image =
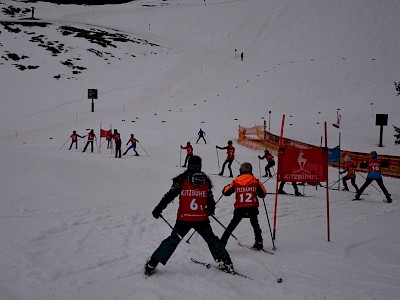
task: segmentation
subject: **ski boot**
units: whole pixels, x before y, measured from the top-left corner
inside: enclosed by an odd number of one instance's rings
[[[227,263],[220,261],[216,263],[218,263],[218,264],[217,268],[222,271],[228,273],[235,273],[233,266],[233,264],[231,263]]]
[[[263,242],[255,242],[253,246],[251,247],[254,249],[259,250],[263,249]]]

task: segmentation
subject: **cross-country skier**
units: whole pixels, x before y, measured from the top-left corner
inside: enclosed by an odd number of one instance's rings
[[[163,197],[152,213],[157,220],[160,217],[162,212],[175,198],[179,196],[179,205],[177,213],[177,219],[170,236],[164,240],[155,251],[145,265],[145,275],[151,275],[159,263],[165,265],[185,235],[193,228],[199,233],[206,242],[215,261],[219,264],[219,268],[227,272],[234,272],[231,258],[219,238],[213,233],[208,216],[215,213],[215,203],[212,191],[212,183],[209,177],[201,171],[201,167],[202,161],[200,157],[194,155],[189,160],[187,170],[173,179],[173,183],[169,191]]]
[[[270,150],[266,149],[263,156],[259,156],[257,157],[261,160],[265,158],[267,160],[267,164],[265,167],[265,176],[263,177],[271,177],[273,176],[270,169],[274,166],[275,166],[275,161],[273,155],[268,151]]]
[[[343,169],[344,170],[339,173],[342,174],[346,172],[347,172],[347,176],[346,174],[342,179],[343,185],[344,186],[343,190],[348,191],[349,191],[347,184],[348,179],[356,190],[357,194],[359,191],[359,189],[355,181],[356,177],[356,171],[357,165],[352,161],[350,157],[346,155],[344,159],[345,163]]]
[[[130,138],[126,144],[127,145],[128,145],[130,141],[131,144],[123,154],[124,155],[126,155],[129,150],[131,149],[135,152],[135,156],[139,156],[138,152],[136,150],[136,143],[139,142],[134,136],[134,134],[131,134]]]
[[[111,137],[114,139],[115,143],[115,158],[121,158],[121,145],[122,143],[120,133],[116,130],[118,129],[114,129],[114,132]]]
[[[80,138],[84,138],[86,136],[81,136],[78,134],[77,134],[75,130],[74,130],[70,137],[71,139],[71,144],[69,148],[70,151],[72,147],[75,142],[76,150],[78,147],[78,143],[77,145],[78,137]]]
[[[97,138],[95,134],[93,129],[91,129],[91,130],[87,136],[87,142],[82,152],[85,152],[89,144],[91,145],[91,151],[93,154],[94,146],[94,140],[98,141],[97,140]]]
[[[207,144],[206,140],[205,139],[205,135],[206,135],[204,131],[200,128],[199,132],[198,133],[198,138],[196,142],[196,145],[202,137],[203,141],[204,139],[205,144]]]
[[[365,182],[356,194],[355,199],[359,200],[361,195],[366,188],[371,182],[375,180],[385,195],[388,203],[392,203],[391,194],[387,190],[383,182],[382,175],[381,170],[382,172],[382,167],[389,167],[389,162],[386,160],[378,159],[376,150],[370,153],[370,159],[361,163],[360,166],[362,168],[368,168],[368,174]]]
[[[222,243],[226,245],[231,234],[241,221],[244,218],[249,218],[254,231],[255,241],[253,248],[258,249],[263,249],[262,231],[259,224],[258,219],[259,209],[258,211],[259,203],[258,197],[263,198],[266,196],[266,190],[262,183],[252,173],[252,165],[246,161],[240,167],[240,175],[228,185],[223,188],[223,196],[229,196],[236,192],[236,199],[234,204],[234,208],[233,218],[223,234],[221,238]]]
[[[228,145],[224,147],[215,146],[217,147],[215,148],[222,150],[226,149],[227,151],[227,157],[223,164],[221,172],[218,174],[221,176],[223,176],[224,170],[226,165],[228,164],[228,168],[230,172],[230,176],[228,177],[233,177],[233,175],[231,167],[233,161],[235,157],[235,149],[232,145],[232,141],[228,141]]]
[[[190,142],[187,142],[187,144],[184,148],[181,144],[180,147],[181,149],[185,149],[187,153],[187,156],[186,154],[184,165],[181,167],[186,167],[187,161],[188,163],[189,158],[193,156],[193,148]]]

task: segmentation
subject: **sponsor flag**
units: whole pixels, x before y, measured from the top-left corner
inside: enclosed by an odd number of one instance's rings
[[[108,136],[109,135],[111,135],[111,128],[110,130],[106,130],[100,129],[100,136],[101,138],[105,137],[104,138]]]
[[[281,148],[278,155],[278,181],[291,182],[322,182],[327,181],[328,176],[327,172],[328,168],[327,166],[328,162],[328,153],[327,148],[322,148],[317,147],[309,149],[287,148]]]
[[[339,145],[334,148],[328,150],[328,161],[329,163],[340,162],[340,147]]]

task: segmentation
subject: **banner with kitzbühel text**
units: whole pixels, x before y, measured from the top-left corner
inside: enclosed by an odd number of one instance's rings
[[[278,155],[278,181],[282,182],[307,182],[311,183],[316,182],[323,182],[327,181],[328,159],[328,149],[317,147],[310,149],[286,148],[280,148]]]

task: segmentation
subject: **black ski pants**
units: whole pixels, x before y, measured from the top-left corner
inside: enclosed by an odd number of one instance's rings
[[[186,234],[193,228],[200,234],[207,244],[212,255],[215,261],[219,262],[220,260],[226,264],[231,264],[232,262],[230,257],[224,246],[218,237],[214,234],[210,225],[209,221],[193,222],[187,221],[177,220],[175,225],[169,237],[162,241],[160,245],[151,256],[151,261],[161,263],[165,265],[174,252],[177,247]]]
[[[365,182],[361,187],[358,192],[357,195],[361,195],[363,192],[368,186],[370,184],[375,180],[381,189],[384,194],[385,194],[386,198],[390,198],[390,195],[385,186],[382,178],[375,179],[371,178],[367,178]]]
[[[234,210],[234,214],[233,218],[227,227],[221,238],[221,242],[226,245],[229,238],[235,229],[239,224],[243,218],[249,218],[254,231],[255,239],[256,242],[262,242],[263,240],[262,235],[262,231],[259,224],[258,219],[258,213],[259,215],[258,207],[252,207],[248,208],[237,208]]]
[[[91,147],[91,151],[92,153],[94,149],[94,145],[93,141],[87,141],[87,142],[83,150],[84,153],[89,145],[90,143]]]
[[[230,172],[230,177],[233,177],[233,175],[232,171],[231,166],[233,162],[233,159],[226,159],[223,164],[222,169],[220,173],[222,176],[224,172],[224,170],[226,165],[228,165],[228,168]]]

